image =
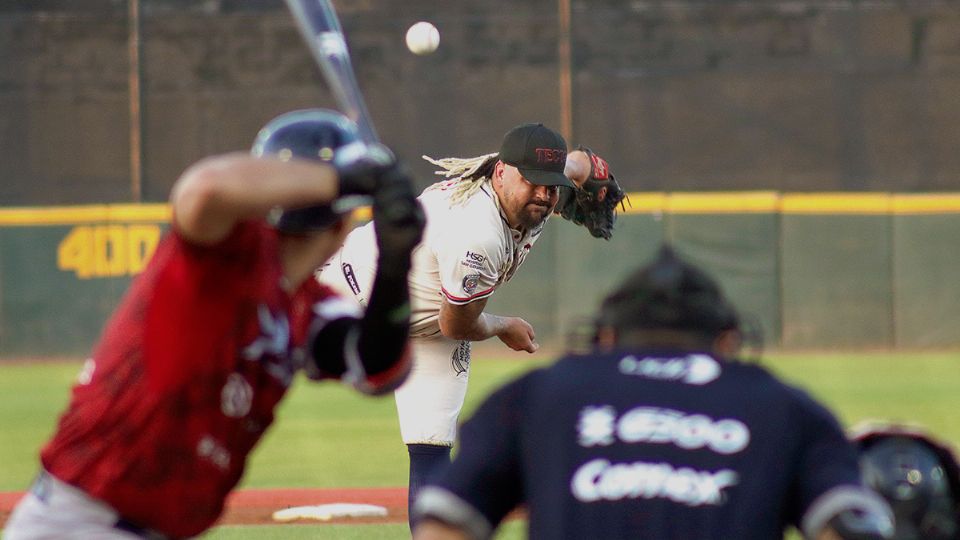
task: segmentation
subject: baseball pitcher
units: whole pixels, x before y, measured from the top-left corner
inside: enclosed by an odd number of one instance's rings
[[[495,315],[484,311],[488,299],[498,288],[513,277],[541,235],[548,217],[554,211],[584,226],[595,236],[610,239],[617,206],[625,197],[604,160],[585,148],[568,153],[566,141],[559,133],[540,124],[522,124],[508,131],[498,152],[469,159],[426,159],[443,169],[436,173],[447,178],[428,187],[419,197],[428,219],[422,243],[415,249],[410,277],[412,350],[415,362],[409,379],[395,393],[401,433],[410,455],[409,500],[413,500],[418,486],[433,468],[448,461],[467,387],[471,356],[471,342],[496,337],[513,350],[533,352],[539,347],[533,327],[520,317]],[[319,273],[318,280],[364,306],[369,300],[369,287],[377,266],[376,231],[369,225],[353,230],[344,246]]]

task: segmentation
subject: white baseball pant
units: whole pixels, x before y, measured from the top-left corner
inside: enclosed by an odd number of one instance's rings
[[[41,471],[30,490],[19,502],[4,525],[3,540],[52,540],[70,538],[93,538],[107,540],[138,540],[146,537],[116,527],[120,516],[112,507],[88,495],[83,491],[57,479],[45,471]]]
[[[468,385],[470,354],[470,342],[452,340],[438,334],[430,337],[412,337],[410,341],[413,358],[413,366],[407,380],[394,392],[402,439],[405,444],[432,444],[442,446],[453,446],[455,438],[458,418],[463,405]],[[338,253],[319,276],[320,282],[332,288],[344,298],[351,298],[364,308],[366,304],[365,290],[373,280],[372,269],[352,267],[355,277],[364,289],[360,297],[356,296],[341,271],[341,259]]]

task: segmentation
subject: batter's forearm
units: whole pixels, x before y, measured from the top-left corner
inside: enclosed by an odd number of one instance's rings
[[[198,243],[213,243],[226,236],[239,219],[264,216],[272,207],[323,203],[336,198],[339,189],[335,170],[326,164],[304,160],[285,161],[269,158],[256,158],[243,154],[235,153],[206,158],[187,169],[171,190],[171,204],[175,225],[184,237]]]

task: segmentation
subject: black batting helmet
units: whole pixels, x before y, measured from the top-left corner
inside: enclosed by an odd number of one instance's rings
[[[608,326],[619,330],[630,329],[669,329],[699,334],[709,338],[727,330],[738,329],[740,324],[739,318],[735,310],[725,297],[717,283],[703,271],[681,259],[670,246],[663,246],[654,261],[636,271],[627,278],[621,287],[608,296],[601,305],[597,326]]]
[[[250,151],[253,156],[273,155],[285,160],[295,157],[330,162],[337,150],[350,144],[359,142],[358,127],[340,112],[324,109],[306,109],[285,113],[268,122],[259,132]],[[367,202],[363,197],[345,197],[326,204],[278,210],[270,217],[279,230],[291,233],[302,233],[324,229],[337,221],[345,214]]]
[[[896,528],[893,540],[960,540],[960,469],[951,450],[921,430],[900,425],[878,424],[860,428],[851,436],[860,449],[860,465],[864,483],[876,491],[887,500],[894,512]]]

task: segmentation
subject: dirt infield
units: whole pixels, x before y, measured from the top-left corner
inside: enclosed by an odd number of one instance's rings
[[[272,518],[272,513],[281,509],[296,506],[339,503],[353,503],[379,505],[387,509],[387,517],[353,517],[335,518],[328,521],[302,520],[283,523],[378,523],[407,522],[406,487],[396,488],[290,489],[243,489],[235,491],[228,497],[226,510],[217,525],[257,524],[276,523]],[[0,492],[0,527],[5,523],[10,511],[23,494],[16,492]]]

